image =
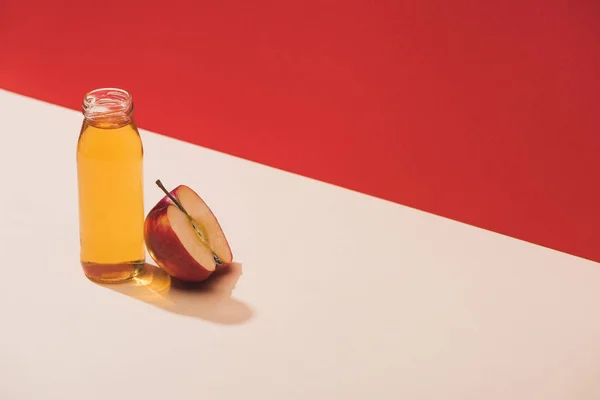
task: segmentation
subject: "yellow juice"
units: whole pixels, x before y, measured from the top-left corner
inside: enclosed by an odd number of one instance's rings
[[[108,120],[103,122],[84,121],[77,146],[80,234],[80,251],[81,263],[85,273],[90,279],[107,282],[124,280],[134,277],[143,267],[145,259],[145,250],[143,230],[144,218],[143,185],[143,146],[133,119],[126,119],[125,124]]]

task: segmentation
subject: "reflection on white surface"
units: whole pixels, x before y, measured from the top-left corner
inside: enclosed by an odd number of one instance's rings
[[[146,264],[143,271],[135,278],[125,283],[101,285],[110,289],[173,313],[201,319],[222,324],[239,324],[247,321],[253,316],[253,311],[242,301],[232,298],[232,292],[238,280],[242,274],[242,264],[233,262],[229,265],[218,268],[206,281],[194,284],[181,282],[171,278],[165,271],[158,267],[150,264]]]

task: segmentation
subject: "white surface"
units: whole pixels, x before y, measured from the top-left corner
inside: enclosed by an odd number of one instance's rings
[[[598,264],[388,202],[287,173],[143,131],[147,212],[162,196],[152,182],[158,177],[169,187],[187,183],[205,199],[219,219],[244,272],[230,300],[226,293],[236,276],[226,277],[209,293],[154,292],[156,285],[102,287],[85,279],[78,262],[78,246],[75,147],[82,117],[78,113],[0,90],[0,165],[2,184],[0,238],[2,269],[0,292],[0,398],[4,400],[39,399],[349,399],[545,399],[600,400],[600,268]]]

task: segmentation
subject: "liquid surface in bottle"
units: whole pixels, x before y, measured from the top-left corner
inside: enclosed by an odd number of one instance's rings
[[[143,190],[143,148],[137,129],[133,123],[119,127],[83,124],[77,148],[78,180],[79,200],[81,261],[85,273],[89,278],[101,281],[115,281],[128,279],[136,275],[143,266],[145,259],[145,251],[143,231],[144,217]]]

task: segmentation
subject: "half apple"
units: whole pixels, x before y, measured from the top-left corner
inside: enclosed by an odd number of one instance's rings
[[[166,194],[146,216],[144,228],[145,240],[148,251],[157,264],[172,276],[183,281],[194,282],[202,281],[209,277],[218,266],[231,263],[233,257],[227,240],[216,218],[204,201],[190,188],[182,184],[169,193],[158,179],[156,183]]]

